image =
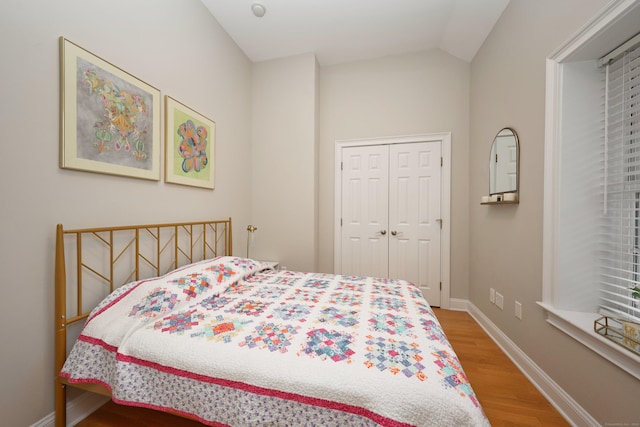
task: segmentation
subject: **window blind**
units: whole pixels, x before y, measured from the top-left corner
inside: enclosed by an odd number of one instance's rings
[[[603,313],[630,320],[640,322],[640,46],[636,45],[625,51],[622,56],[606,65],[605,102],[605,141],[603,153],[605,161],[604,201],[605,205],[602,224],[600,308]]]

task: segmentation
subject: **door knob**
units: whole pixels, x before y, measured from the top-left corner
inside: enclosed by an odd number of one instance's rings
[[[397,234],[397,231],[393,230],[392,232],[391,230],[391,234],[394,236],[398,235]]]
[[[380,233],[382,235],[386,235],[387,231],[385,230],[381,230]]]

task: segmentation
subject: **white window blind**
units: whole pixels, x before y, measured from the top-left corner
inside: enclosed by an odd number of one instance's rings
[[[605,167],[603,231],[601,258],[601,291],[600,306],[602,312],[617,317],[640,322],[640,48],[637,44],[624,52],[624,54],[606,65],[605,124],[605,142],[604,147]]]

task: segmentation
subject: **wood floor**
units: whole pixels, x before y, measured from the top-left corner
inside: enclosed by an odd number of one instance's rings
[[[507,426],[511,427],[522,426],[530,427],[539,426],[570,426],[486,334],[468,313],[454,311],[435,309],[436,314],[461,362],[476,394],[484,409],[493,427]],[[145,427],[203,427],[200,423],[155,411],[118,405],[110,402],[76,425],[80,427],[122,427],[126,426]]]
[[[464,369],[471,384],[493,427],[508,426],[512,427],[519,426],[546,426],[560,427],[569,425],[563,418],[501,350],[468,313],[446,310],[434,309],[439,320]]]

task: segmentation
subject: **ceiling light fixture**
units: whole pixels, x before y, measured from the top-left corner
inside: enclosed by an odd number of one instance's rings
[[[262,17],[266,14],[266,9],[263,5],[258,3],[254,3],[253,5],[252,3],[251,9],[253,13],[256,17]]]

